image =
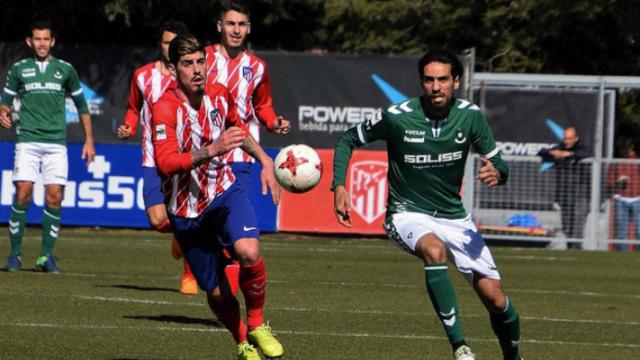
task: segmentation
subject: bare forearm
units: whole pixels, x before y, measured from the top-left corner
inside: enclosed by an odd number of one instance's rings
[[[241,148],[251,156],[261,163],[263,166],[266,163],[271,161],[271,159],[266,153],[263,149],[251,135],[245,139]]]
[[[205,162],[209,160],[213,157],[210,152],[209,146],[207,146],[200,149],[195,150],[191,151],[191,162],[194,167],[196,167]]]
[[[86,113],[87,114],[80,114],[80,119],[84,132],[85,138],[85,142],[92,142],[92,144],[94,140],[93,135],[91,118],[90,114]]]

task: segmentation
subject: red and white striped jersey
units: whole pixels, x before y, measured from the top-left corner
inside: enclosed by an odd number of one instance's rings
[[[225,160],[225,155],[215,157],[195,167],[192,164],[192,151],[200,149],[216,141],[224,130],[231,126],[239,126],[244,128],[235,111],[235,105],[227,89],[220,84],[206,86],[201,107],[197,110],[192,108],[188,102],[182,99],[176,88],[170,88],[152,107],[153,141],[156,157],[156,164],[162,175],[162,189],[168,211],[174,215],[186,218],[194,218],[201,214],[217,196],[230,187],[235,180],[232,170]]]
[[[218,50],[220,45],[210,45],[205,48],[207,63],[207,82],[212,83],[220,83],[227,87],[235,101],[238,115],[245,124],[251,135],[259,142],[260,123],[269,128],[275,125],[277,121],[277,116],[272,104],[272,96],[266,63],[261,59],[245,50],[235,58],[231,59],[224,56]],[[228,154],[228,162],[255,162],[253,158],[239,148]]]
[[[132,136],[135,135],[137,126],[139,121],[141,122],[142,134],[141,138],[142,156],[142,166],[149,167],[154,167],[155,165],[150,123],[151,117],[151,107],[174,82],[173,76],[167,74],[163,74],[161,70],[157,69],[155,61],[139,68],[134,71],[130,85],[128,105],[124,120],[124,123],[129,125],[132,130]]]

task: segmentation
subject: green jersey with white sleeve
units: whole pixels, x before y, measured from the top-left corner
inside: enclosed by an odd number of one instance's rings
[[[501,185],[507,180],[508,168],[501,158],[492,133],[486,119],[477,106],[465,100],[453,98],[450,103],[450,112],[445,119],[433,119],[426,116],[420,98],[416,97],[380,110],[369,119],[344,133],[338,142],[334,157],[334,179],[333,186],[344,185],[348,162],[353,148],[378,140],[387,141],[388,163],[388,189],[387,214],[410,211],[423,213],[442,218],[457,219],[466,217],[460,194],[466,162],[471,145],[481,155],[489,159],[501,173]]]
[[[39,61],[34,58],[29,58],[16,62],[10,69],[2,95],[1,103],[11,107],[13,100],[17,95],[20,101],[19,120],[16,131],[17,137],[17,142],[38,142],[66,144],[65,96],[68,94],[72,98],[80,114],[85,114],[89,112],[77,72],[70,63],[52,57],[45,61]]]

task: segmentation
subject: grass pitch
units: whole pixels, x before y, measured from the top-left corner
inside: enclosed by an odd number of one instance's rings
[[[17,273],[0,272],[0,359],[235,359],[235,347],[231,337],[216,321],[205,304],[204,295],[185,296],[177,293],[182,265],[170,257],[169,236],[146,231],[131,231],[64,229],[56,247],[61,274],[40,274],[32,271],[40,246],[40,229],[27,229],[24,243],[23,270]],[[285,348],[285,359],[451,359],[451,353],[442,328],[437,320],[425,290],[422,267],[418,261],[384,240],[358,240],[267,235],[261,241],[269,275],[266,316]],[[527,359],[628,359],[640,357],[640,253],[610,253],[493,247],[493,252],[503,277],[503,284],[521,316],[523,356]],[[467,339],[480,360],[502,359],[485,312],[473,291],[455,271],[449,271],[458,295],[463,325]],[[0,256],[8,254],[7,228],[1,228]]]

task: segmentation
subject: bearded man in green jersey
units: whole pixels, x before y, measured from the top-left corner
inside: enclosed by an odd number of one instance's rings
[[[498,338],[505,360],[521,360],[519,349],[520,334],[518,313],[503,292],[499,273],[489,250],[463,206],[460,194],[466,159],[471,145],[482,157],[477,179],[490,187],[506,183],[509,170],[500,156],[486,119],[475,105],[452,95],[459,86],[463,68],[456,55],[448,51],[440,50],[426,53],[419,62],[418,69],[424,94],[379,111],[370,118],[342,135],[335,148],[333,189],[335,213],[339,222],[346,227],[351,226],[350,214],[351,198],[344,185],[349,160],[353,149],[376,140],[387,141],[388,163],[388,196],[385,229],[390,239],[424,262],[426,285],[430,299],[449,339],[455,360],[471,360],[476,358],[463,335],[455,292],[447,272],[449,259],[473,287],[488,311],[493,329]]]
[[[65,97],[68,93],[76,105],[84,131],[85,139],[81,157],[89,162],[93,161],[95,153],[90,116],[77,73],[72,65],[51,55],[51,50],[56,42],[50,25],[47,21],[37,21],[32,24],[26,38],[26,42],[34,56],[17,62],[10,68],[0,103],[0,126],[9,129],[12,125],[10,108],[15,97],[20,99],[19,121],[16,127],[16,144],[14,161],[13,180],[16,192],[9,221],[9,235],[11,243],[11,250],[7,263],[7,271],[16,271],[20,269],[22,251],[21,246],[27,215],[27,210],[32,199],[33,185],[41,175],[45,188],[45,206],[42,223],[42,248],[36,263],[36,270],[46,272],[58,272],[58,268],[52,253],[54,245],[59,233],[61,205],[68,172],[68,163],[66,141]]]

